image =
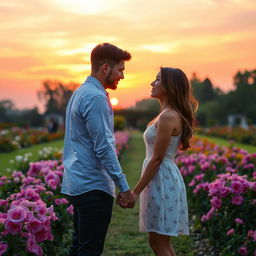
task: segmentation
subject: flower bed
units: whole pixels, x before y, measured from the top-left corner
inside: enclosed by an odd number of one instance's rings
[[[57,256],[67,255],[67,249],[70,244],[72,225],[71,217],[73,210],[67,199],[60,193],[61,180],[63,173],[63,169],[61,153],[53,149],[49,148],[40,151],[42,159],[52,159],[50,160],[43,160],[36,162],[31,162],[28,169],[24,169],[24,161],[17,162],[16,166],[18,171],[13,171],[9,177],[5,176],[0,177],[0,255],[12,256],[45,255],[59,255]],[[129,134],[116,133],[116,143],[120,153],[125,148],[128,142]],[[19,164],[23,168],[23,172],[19,170]],[[28,162],[28,157],[25,157]]]
[[[60,139],[64,137],[64,133],[63,131],[59,131],[56,133],[51,133],[51,134],[44,130],[28,129],[30,128],[26,129],[15,127],[13,127],[9,129],[0,130],[0,153],[3,152],[7,152],[37,144],[41,143],[48,142],[55,140]]]
[[[248,154],[246,151],[235,148],[220,147],[205,140],[196,140],[195,138],[191,150],[186,153],[180,153],[176,159],[188,188],[188,196],[191,213],[196,218],[195,223],[196,228],[201,230],[202,232],[219,251],[221,255],[256,255],[256,222],[255,218],[256,208],[256,154]]]
[[[247,130],[242,128],[236,127],[230,127],[224,126],[226,127],[219,127],[203,128],[199,128],[198,131],[199,134],[205,134],[203,135],[218,137],[230,140],[234,140],[236,142],[248,144],[252,145],[256,145],[256,129],[255,127],[251,127]]]

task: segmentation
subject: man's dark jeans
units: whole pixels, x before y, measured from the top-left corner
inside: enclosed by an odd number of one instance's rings
[[[70,249],[69,256],[100,256],[103,251],[105,239],[108,227],[111,219],[113,203],[113,197],[105,192],[100,190],[95,190],[76,196],[70,197],[72,203],[74,208],[73,224],[74,224],[73,240],[72,245]]]

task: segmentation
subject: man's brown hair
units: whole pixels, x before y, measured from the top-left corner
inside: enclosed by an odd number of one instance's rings
[[[130,53],[119,48],[114,45],[107,43],[97,45],[92,51],[91,54],[91,60],[92,70],[97,72],[102,64],[107,63],[112,67],[117,64],[121,61],[127,61],[131,59],[131,55]]]

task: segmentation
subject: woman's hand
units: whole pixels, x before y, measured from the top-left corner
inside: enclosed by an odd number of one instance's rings
[[[132,195],[134,199],[135,203],[138,199],[139,197],[139,195],[134,192],[135,191],[132,191]]]

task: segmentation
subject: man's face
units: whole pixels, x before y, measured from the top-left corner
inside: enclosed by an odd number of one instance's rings
[[[124,79],[124,73],[125,66],[124,61],[120,61],[118,64],[112,67],[110,67],[109,71],[105,79],[105,82],[107,86],[107,88],[114,90],[117,88],[117,85],[120,80],[120,79]]]

